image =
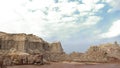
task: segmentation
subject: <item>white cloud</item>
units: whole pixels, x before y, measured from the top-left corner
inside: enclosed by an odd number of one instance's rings
[[[99,12],[100,8],[101,10],[105,5],[106,4],[97,3],[101,0],[82,0],[83,4],[77,5],[77,9],[80,11],[80,15],[83,16],[90,15],[94,15],[95,13]]]
[[[105,0],[102,2],[107,2],[112,8],[107,11],[109,12],[120,11],[120,7],[119,9],[120,4],[120,0]]]
[[[94,11],[92,12],[96,11],[97,12],[104,7],[104,4],[97,4],[91,3],[93,4],[81,4],[77,6],[77,9],[81,12],[85,12],[86,11],[91,12]]]
[[[44,8],[49,6],[50,7],[53,3],[54,5],[54,0],[33,0],[33,1],[26,4],[26,7],[30,9],[44,9]]]
[[[54,3],[54,0],[32,0],[32,2],[30,2],[27,0],[21,0],[15,1],[17,0],[12,0],[8,2],[7,0],[0,0],[0,6],[1,10],[0,17],[0,30],[8,32],[20,32],[29,33],[33,33],[40,36],[45,37],[59,36],[60,37],[67,37],[74,33],[75,33],[80,30],[84,29],[97,24],[101,19],[101,17],[93,15],[95,14],[93,13],[97,13],[100,9],[104,7],[104,5],[102,4],[95,4],[100,0],[92,0],[87,3],[87,0],[83,2],[85,3],[83,4],[79,4],[76,2],[69,2],[66,0],[60,0],[59,3]],[[77,9],[80,13],[81,14],[74,14],[74,13]],[[85,19],[83,20],[85,21],[81,20],[78,22],[75,21],[79,18],[81,19]],[[53,9],[57,7],[57,11]],[[84,16],[87,16],[87,18],[82,17]]]
[[[69,2],[71,3],[65,2],[62,2],[55,4],[52,6],[51,5],[52,10],[54,7],[58,7],[61,15],[62,14],[70,15],[76,10],[77,2]]]
[[[89,16],[86,21],[83,25],[88,25],[88,26],[97,24],[101,19],[101,17],[95,16]]]
[[[90,11],[93,9],[93,5],[92,5],[81,4],[77,6],[79,11],[81,12]]]
[[[99,36],[103,38],[108,38],[115,37],[120,35],[120,20],[116,20],[118,21],[113,22],[112,26],[109,28],[108,32],[104,33],[103,33]]]
[[[94,7],[94,8],[93,12],[97,12],[104,7],[104,4],[96,4]]]
[[[83,3],[91,5],[91,4],[95,4],[99,2],[101,0],[82,0]]]

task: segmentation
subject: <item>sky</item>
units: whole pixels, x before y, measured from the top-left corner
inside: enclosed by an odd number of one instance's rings
[[[112,42],[116,41],[120,42],[120,7],[119,9],[120,4],[120,0],[0,0],[0,31],[10,33],[24,33],[31,34],[31,33],[40,37],[49,42],[60,41],[63,47],[65,52],[69,53],[74,51],[79,52],[84,52],[92,45],[98,45],[104,43]]]

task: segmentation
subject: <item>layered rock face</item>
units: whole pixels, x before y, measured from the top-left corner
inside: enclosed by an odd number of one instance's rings
[[[44,60],[49,61],[61,61],[65,60],[65,55],[66,55],[63,50],[62,46],[60,42],[57,42],[49,43],[45,41],[41,38],[39,38],[39,37],[32,34],[26,34],[22,33],[16,34],[12,34],[8,33],[0,32],[0,54],[4,55],[2,56],[7,56],[5,55],[13,57],[17,55],[19,55],[19,57],[21,57],[21,55],[25,55],[23,56],[29,55],[27,58],[29,58],[32,60],[34,59],[35,54],[42,54],[44,58]],[[18,60],[22,59],[21,58],[17,58],[10,59],[10,57],[8,58],[12,61],[9,62],[11,62],[17,59]],[[31,57],[31,59],[30,56],[31,54],[33,57]],[[5,64],[7,64],[6,61]],[[8,65],[10,65],[9,63]]]
[[[103,62],[120,61],[120,46],[116,41],[113,45],[112,43],[102,44],[98,46],[92,46],[84,53],[74,52],[70,54],[69,55],[65,53],[60,42],[57,42],[49,43],[45,41],[41,38],[39,38],[39,37],[32,34],[23,34],[25,33],[17,34],[12,34],[8,33],[0,32],[0,54],[5,54],[6,52],[6,51],[10,53],[11,52],[20,53],[27,54],[25,53],[32,55],[34,55],[34,53],[38,53],[43,54],[44,59],[51,61],[57,61],[55,62],[62,61],[73,61],[82,62],[80,61],[89,62]],[[16,51],[18,52],[15,52]]]
[[[92,46],[83,54],[79,56],[79,55],[77,57],[77,54],[80,54],[78,52],[76,55],[77,59],[77,61],[91,62],[115,62],[113,61],[117,62],[115,61],[119,62],[120,60],[120,48],[119,44],[115,43],[114,44],[110,43],[106,43],[108,44],[102,44],[98,46]],[[75,57],[71,58],[74,59],[75,59]]]
[[[1,51],[5,51],[13,49],[16,49],[16,51],[25,52],[29,53],[38,52],[42,52],[43,53],[47,51],[51,52],[62,53],[63,51],[62,47],[60,42],[51,43],[51,44],[45,41],[41,38],[39,38],[39,37],[32,34],[23,34],[25,33],[17,34],[12,34],[1,32],[0,33],[0,49]]]
[[[107,54],[108,57],[112,57],[116,58],[120,60],[120,48],[119,44],[114,43],[116,44],[107,43],[109,44],[105,44],[100,46],[99,47],[104,50]]]
[[[50,52],[53,53],[63,53],[63,49],[61,43],[59,42],[53,42],[55,43],[51,43],[50,46]]]
[[[52,42],[54,43],[49,43],[49,48],[50,46],[49,52],[46,53],[44,57],[46,57],[46,59],[48,59],[50,61],[55,62],[60,61],[64,61],[65,59],[65,55],[66,55],[64,51],[63,50],[62,46],[60,42]]]
[[[107,53],[103,50],[97,46],[91,46],[85,54],[80,57],[81,61],[95,62],[106,62],[107,60]]]

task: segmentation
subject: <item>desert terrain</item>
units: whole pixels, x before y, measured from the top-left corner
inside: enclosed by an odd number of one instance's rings
[[[3,66],[7,66],[7,68],[120,68],[120,63],[119,65],[120,59],[120,44],[115,41],[114,43],[109,43],[97,45],[90,46],[84,53],[77,52],[73,52],[69,54],[66,53],[62,47],[62,46],[61,42],[51,42],[53,43],[48,42],[37,36],[32,34],[27,34],[23,33],[19,34],[13,34],[2,32],[0,32],[0,63],[1,67]]]
[[[107,64],[87,64],[73,63],[53,63],[49,65],[25,65],[13,66],[9,66],[6,68],[120,68],[120,64],[111,64],[113,63]]]

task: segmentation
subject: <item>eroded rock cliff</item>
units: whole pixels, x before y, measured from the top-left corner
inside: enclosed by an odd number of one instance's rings
[[[98,46],[91,46],[86,52],[81,55],[80,56],[78,52],[77,54],[77,52],[70,55],[74,56],[76,57],[72,57],[72,59],[76,59],[74,58],[77,57],[77,61],[78,61],[82,62],[80,61],[85,62],[117,62],[115,61],[120,62],[120,48],[119,43],[118,45],[115,41],[115,43],[110,43],[102,44]]]
[[[45,41],[41,38],[35,35],[31,34],[20,33],[18,34],[12,34],[8,33],[0,32],[0,51],[8,51],[12,49],[14,49],[21,52],[33,53],[37,52],[38,54],[38,52],[43,53],[47,51],[54,53],[62,53],[63,51],[63,49],[60,42],[57,42],[49,43],[46,41]]]
[[[62,46],[60,42],[52,42],[54,43],[50,43],[50,52],[53,53],[63,53],[64,52]]]

